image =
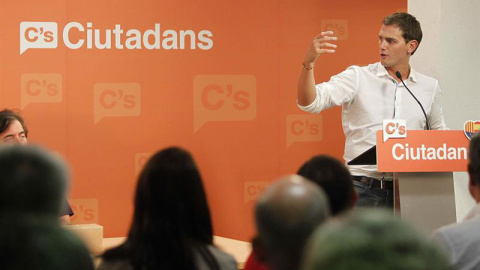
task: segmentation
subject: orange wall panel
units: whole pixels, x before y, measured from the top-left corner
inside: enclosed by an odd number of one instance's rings
[[[31,131],[29,140],[46,146],[62,155],[71,166],[72,180],[69,197],[76,214],[74,223],[96,222],[104,226],[105,237],[125,236],[130,223],[136,176],[150,154],[162,148],[173,145],[181,146],[191,151],[199,165],[207,191],[216,235],[249,241],[254,234],[253,211],[255,200],[268,184],[281,175],[295,173],[302,163],[315,154],[328,154],[341,158],[344,144],[339,107],[326,111],[319,116],[303,113],[296,107],[296,84],[304,53],[313,37],[323,30],[333,29],[339,36],[337,53],[321,56],[315,71],[317,80],[324,80],[354,64],[363,65],[378,61],[377,37],[383,16],[406,8],[407,1],[350,1],[333,2],[314,0],[298,2],[288,1],[149,1],[68,1],[62,0],[26,1],[10,1],[0,0],[0,107],[21,109]],[[108,41],[110,35],[110,49],[97,48]]]

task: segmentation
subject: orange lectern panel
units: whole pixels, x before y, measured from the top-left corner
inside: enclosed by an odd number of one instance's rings
[[[388,172],[442,172],[467,171],[468,155],[468,147],[469,141],[465,136],[463,131],[441,130],[426,131],[420,130],[408,130],[407,138],[391,138],[383,142],[383,136],[382,131],[377,131],[377,163],[379,171]]]

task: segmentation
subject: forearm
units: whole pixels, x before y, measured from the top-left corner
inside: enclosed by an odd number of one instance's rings
[[[315,82],[313,69],[313,65],[304,65],[308,68],[303,67],[299,76],[297,87],[297,100],[298,104],[302,106],[306,106],[312,103],[315,99],[316,95],[315,86]]]
[[[303,68],[301,72],[298,80],[297,89],[297,100],[299,105],[304,106],[310,105],[316,98],[315,83],[313,68],[317,59],[321,54],[326,53],[334,53],[335,51],[336,45],[328,42],[337,40],[337,38],[329,35],[333,35],[333,31],[327,31],[321,33],[313,39],[313,40],[305,55],[303,62]]]

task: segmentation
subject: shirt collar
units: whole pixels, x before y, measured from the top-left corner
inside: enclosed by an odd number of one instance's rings
[[[379,62],[377,62],[377,65],[376,76],[380,77],[389,75],[388,72],[384,66]],[[418,82],[418,78],[417,80],[418,75],[416,71],[412,68],[411,68],[409,76],[405,81],[406,81]]]

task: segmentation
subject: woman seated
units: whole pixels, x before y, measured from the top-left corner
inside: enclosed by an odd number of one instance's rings
[[[133,220],[125,243],[118,247],[108,250],[103,254],[101,263],[98,269],[104,270],[113,269],[221,269],[236,269],[236,262],[234,258],[213,246],[213,232],[209,208],[201,177],[193,158],[187,151],[179,148],[167,148],[153,155],[145,166],[139,177],[136,190]]]

